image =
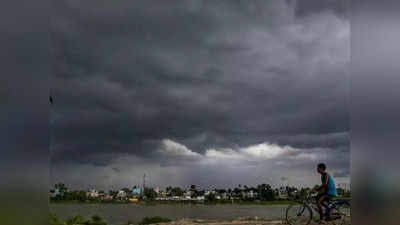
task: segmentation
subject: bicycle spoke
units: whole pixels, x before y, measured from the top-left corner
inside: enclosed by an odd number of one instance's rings
[[[288,207],[286,211],[286,220],[288,224],[293,225],[305,225],[309,224],[312,215],[310,209],[306,206],[302,204],[295,204],[288,206]]]

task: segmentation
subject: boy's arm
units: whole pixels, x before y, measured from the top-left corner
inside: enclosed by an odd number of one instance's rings
[[[325,179],[321,185],[317,188],[317,191],[319,191],[324,188],[328,185],[329,178],[329,174],[328,173],[325,177]]]

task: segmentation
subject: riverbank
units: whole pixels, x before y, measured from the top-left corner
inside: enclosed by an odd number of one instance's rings
[[[257,217],[244,217],[233,220],[210,220],[188,219],[182,219],[170,222],[162,223],[157,223],[157,225],[275,225],[288,224],[283,220],[268,220],[263,218]],[[351,224],[350,220],[344,221],[344,225],[351,225]],[[312,221],[309,225],[316,225],[317,223]]]
[[[50,210],[55,213],[62,219],[64,220],[71,216],[77,215],[81,215],[86,218],[89,218],[94,215],[99,215],[109,222],[109,225],[126,225],[127,221],[139,222],[145,217],[155,217],[157,216],[170,219],[174,221],[184,218],[208,220],[222,220],[226,221],[248,216],[254,217],[256,216],[272,220],[278,220],[283,218],[287,205],[279,204],[263,205],[247,204],[243,205],[235,204],[191,204],[157,204],[153,205],[143,204],[71,204],[50,204]]]
[[[230,220],[212,220],[190,219],[182,219],[170,222],[162,223],[157,223],[157,225],[272,225],[285,224],[284,221],[280,220],[268,220],[263,218],[257,217],[243,217],[238,219]]]
[[[239,225],[246,225],[281,224],[287,206],[283,205],[193,205],[189,206],[181,205],[158,205],[149,207],[141,204],[118,204],[112,205],[106,204],[88,205],[90,204],[64,205],[59,204],[50,206],[52,212],[56,214],[59,219],[65,221],[72,216],[81,215],[85,218],[91,218],[96,215],[100,215],[108,225],[128,225],[126,224],[139,225],[157,224],[166,225]],[[160,220],[154,218],[167,218],[172,222],[160,222]],[[62,223],[55,223],[51,225],[66,225]],[[349,225],[350,221],[344,224]]]
[[[50,200],[50,204],[131,204],[136,205],[134,204],[147,205],[149,206],[154,205],[286,205],[294,202],[287,200],[265,201],[249,201],[237,200],[231,201],[232,200],[209,201],[189,201],[191,200],[181,201],[143,201],[134,202],[126,201],[89,201],[67,200],[69,201],[60,200],[58,201]]]

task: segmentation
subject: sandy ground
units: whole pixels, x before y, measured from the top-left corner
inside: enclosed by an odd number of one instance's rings
[[[257,218],[257,217],[252,218],[246,217],[248,218],[241,218],[233,220],[226,221],[216,220],[211,220],[191,219],[183,219],[167,223],[159,223],[159,225],[245,225],[249,224],[254,225],[261,225],[266,224],[270,225],[281,224],[285,224],[281,221],[277,220],[272,221],[270,220],[265,220],[261,218]]]
[[[287,223],[281,220],[266,220],[261,218],[255,217],[247,217],[243,218],[239,218],[235,220],[225,221],[215,220],[211,220],[189,219],[183,219],[166,223],[160,223],[157,225],[276,225],[287,224]],[[346,221],[345,225],[350,225],[350,221]],[[325,224],[334,224],[336,223],[327,222]],[[312,222],[311,221],[310,225],[314,225],[316,223]]]

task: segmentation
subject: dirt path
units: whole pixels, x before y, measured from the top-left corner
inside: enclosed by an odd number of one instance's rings
[[[218,220],[210,220],[190,219],[183,219],[175,221],[168,223],[159,223],[159,225],[272,225],[285,224],[281,221],[277,220],[267,220],[260,218],[255,217],[253,218],[241,218],[233,220],[224,221]]]
[[[254,217],[247,217],[245,218],[240,218],[233,220],[227,220],[223,221],[219,220],[211,220],[189,219],[183,219],[167,223],[160,223],[157,225],[277,225],[288,224],[281,220],[266,220],[262,218]],[[346,225],[350,225],[349,221],[347,221]],[[315,223],[311,222],[310,225],[315,225]],[[329,222],[325,224],[331,224]]]

